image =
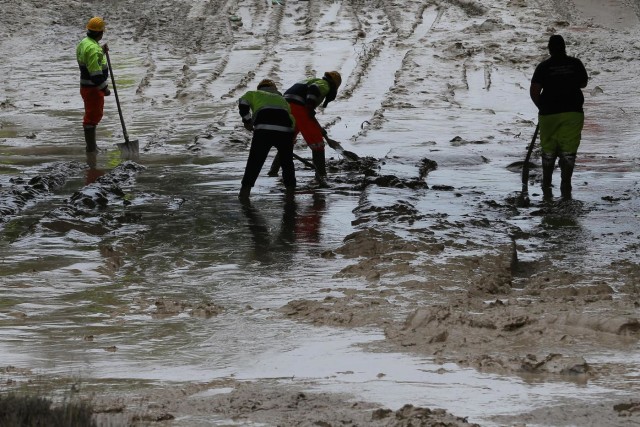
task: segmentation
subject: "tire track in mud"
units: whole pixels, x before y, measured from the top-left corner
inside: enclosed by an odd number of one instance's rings
[[[142,101],[147,103],[147,92],[158,90],[166,95],[161,105],[154,97],[149,100],[157,115],[171,108],[172,113],[157,120],[163,124],[153,130],[143,150],[148,151],[154,147],[162,146],[173,138],[180,138],[179,133],[185,131],[184,127],[198,126],[189,120],[199,105],[208,98],[201,88],[194,88],[194,84],[201,85],[202,70],[208,67],[211,55],[208,51],[209,47],[233,46],[233,35],[228,14],[230,2],[217,2],[209,1],[182,6],[177,9],[171,8],[172,21],[166,18],[166,11],[171,5],[165,4],[157,10],[149,12],[138,22],[134,22],[136,33],[134,40],[140,40],[149,32],[148,28],[167,26],[161,33],[161,41],[155,33],[148,37],[151,43],[147,43],[147,55],[144,61],[146,72],[136,90]],[[213,76],[224,71],[225,61],[224,55],[214,69]],[[175,75],[177,65],[174,58],[183,58],[183,63]],[[166,90],[172,88],[175,92],[171,94]],[[183,25],[188,21],[193,25]],[[186,129],[187,133],[193,132]]]
[[[415,228],[421,230],[421,235],[426,231],[430,237],[420,244],[427,244],[421,251],[429,254],[428,258],[436,257],[445,250],[451,256],[458,257],[460,264],[471,270],[476,260],[468,258],[466,254],[471,245],[454,243],[465,239],[465,235],[473,229],[474,235],[482,236],[476,244],[478,248],[491,246],[490,242],[503,242],[498,257],[502,270],[494,279],[495,271],[478,269],[474,274],[477,279],[477,287],[473,287],[471,291],[500,293],[508,289],[512,275],[510,264],[515,250],[511,240],[505,230],[507,225],[498,219],[502,215],[500,206],[494,210],[480,209],[484,213],[466,218],[457,219],[440,212],[421,214],[423,210],[419,205],[421,198],[415,194],[416,190],[428,188],[424,181],[429,171],[438,168],[434,161],[425,158],[415,165],[416,177],[378,176],[366,187],[354,212],[356,218],[354,222],[360,230],[365,241],[370,237],[377,240],[375,236],[364,237],[371,232],[391,233],[399,246],[413,244],[411,237],[401,236],[403,230]],[[373,113],[367,127],[351,138],[353,142],[373,129],[382,129],[385,121],[384,113],[387,108],[399,109],[416,107],[416,101],[412,96],[416,88],[411,89],[412,83],[418,83],[425,78],[417,72],[423,68],[414,61],[423,54],[421,47],[441,21],[449,5],[422,5],[414,14],[410,30],[396,36],[393,47],[385,46],[384,41],[373,62],[386,65],[393,62],[393,58],[384,58],[385,53],[390,56],[399,50],[405,52],[397,66],[388,68],[393,70],[393,80],[380,99],[380,106]],[[417,273],[419,269],[401,250],[396,252],[384,252],[384,263],[376,257],[346,268],[344,274],[364,274],[368,279],[378,282],[381,278],[403,268]],[[383,162],[388,168],[391,164],[410,169],[411,158],[394,155],[385,158]],[[390,22],[402,20],[406,22],[407,18],[388,4],[384,9]],[[435,271],[426,274],[455,286],[461,286],[460,280],[446,275],[437,275]],[[376,64],[363,68],[362,77],[374,76],[369,80],[382,80],[376,74]],[[505,228],[494,233],[486,230],[495,221],[505,224]],[[389,218],[403,218],[403,224],[397,228],[390,223]],[[424,260],[422,265],[428,271],[432,261]],[[349,100],[361,94],[347,92]],[[402,188],[410,188],[415,191],[402,191]],[[439,191],[453,191],[443,187]],[[474,14],[480,9],[471,8]],[[453,101],[453,91],[449,97]],[[386,72],[384,68],[377,72]]]
[[[281,38],[280,33],[285,7],[279,4],[267,6],[265,2],[257,0],[252,0],[251,4],[243,6],[238,15],[251,15],[251,27],[247,30],[242,24],[235,30],[246,30],[236,36],[237,40],[229,47],[216,68],[201,84],[201,90],[222,102],[218,102],[216,108],[212,110],[211,124],[207,125],[204,134],[208,136],[220,131],[220,127],[235,128],[235,119],[232,124],[227,124],[227,120],[236,111],[235,102],[241,91],[248,90],[252,82],[269,76],[278,82],[279,64],[281,60],[278,56],[276,50]],[[254,63],[248,63],[241,61],[246,58],[245,48],[255,44],[260,39],[264,40],[263,47],[260,51],[259,59]],[[200,138],[196,137],[194,143],[189,149],[197,150],[202,147]],[[229,81],[223,81],[219,78],[233,76]],[[240,138],[232,136],[224,139],[236,140]],[[269,71],[260,71],[265,68]]]
[[[383,126],[385,109],[390,106],[399,95],[404,95],[408,93],[405,87],[401,86],[400,77],[405,70],[412,68],[407,66],[411,60],[411,56],[414,49],[413,45],[421,42],[438,23],[444,13],[442,9],[427,5],[422,5],[415,12],[411,26],[411,31],[407,31],[404,35],[385,34],[374,41],[376,45],[371,49],[360,56],[357,67],[349,78],[347,85],[339,98],[347,100],[367,96],[361,91],[362,82],[369,76],[368,83],[375,82],[375,88],[367,87],[366,91],[378,93],[371,102],[376,108],[360,119],[362,129],[350,137],[351,141],[355,142],[371,129],[379,129]],[[398,45],[405,50],[402,60],[398,62],[396,55]],[[388,13],[396,13],[387,6],[383,9]],[[388,64],[398,63],[396,67],[388,67]],[[400,18],[387,17],[389,21]],[[389,74],[393,71],[393,75]]]
[[[267,18],[266,13],[262,13],[263,22],[266,22],[266,29],[263,34],[264,42],[264,47],[262,50],[260,58],[251,70],[247,71],[237,84],[220,97],[222,100],[237,97],[239,91],[247,89],[252,81],[261,79],[263,75],[267,76],[276,75],[279,69],[278,64],[280,60],[276,55],[276,47],[280,41],[280,31],[284,14],[285,7],[277,4],[273,6],[272,11]],[[268,68],[266,72],[260,71],[264,68]],[[257,9],[264,9],[263,6]]]

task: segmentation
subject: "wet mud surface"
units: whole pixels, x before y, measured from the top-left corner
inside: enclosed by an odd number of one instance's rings
[[[640,278],[638,102],[627,83],[637,78],[640,25],[636,3],[525,0],[394,2],[372,1],[117,1],[111,2],[4,2],[0,27],[0,127],[0,392],[43,393],[60,401],[79,399],[92,403],[99,425],[151,425],[572,426],[627,426],[640,424]],[[361,158],[354,163],[326,147],[330,188],[318,188],[311,170],[296,162],[298,188],[294,198],[286,198],[280,177],[267,177],[267,163],[248,203],[236,199],[252,135],[241,127],[236,100],[265,76],[283,87],[331,68],[344,75],[338,98],[317,116],[332,137]],[[566,36],[569,53],[583,59],[591,79],[585,91],[586,120],[574,178],[573,200],[541,200],[539,148],[533,150],[526,204],[519,175],[538,114],[528,97],[529,78],[544,56],[547,38],[556,31]],[[98,127],[98,159],[86,158],[81,126],[82,110],[74,51],[88,17],[104,15],[112,60],[129,135],[140,140],[140,157],[122,156],[115,144],[124,141],[113,99],[107,99],[103,123]],[[295,153],[309,160],[311,152],[298,140]]]

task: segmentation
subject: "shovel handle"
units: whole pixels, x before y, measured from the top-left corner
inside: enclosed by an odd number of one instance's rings
[[[532,153],[539,131],[539,124],[536,124],[536,127],[524,161],[522,169],[522,180],[523,188],[528,187],[529,171],[529,163]]]
[[[108,49],[105,53],[106,57],[113,89],[118,111],[121,124],[125,141],[125,143],[129,143],[129,137],[127,132],[120,104],[117,90],[115,80],[113,73],[110,59]]]
[[[315,168],[314,164],[307,160],[301,157],[295,153],[293,153],[293,157],[298,160],[305,164],[308,167],[314,170],[315,170]]]

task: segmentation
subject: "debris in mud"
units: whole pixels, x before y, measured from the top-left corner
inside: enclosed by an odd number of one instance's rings
[[[190,316],[201,318],[208,318],[216,316],[223,312],[223,308],[213,303],[201,303],[194,305],[192,303],[184,301],[178,301],[164,298],[160,298],[154,302],[156,311],[151,316],[155,318],[161,319],[178,315],[185,312],[189,312]]]
[[[28,375],[32,374],[32,370],[28,368],[20,368],[13,366],[9,365],[11,366],[0,367],[0,374],[13,374],[24,375]]]
[[[571,376],[578,375],[588,375],[593,371],[583,357],[569,357],[558,354],[550,354],[539,361],[538,356],[531,354],[527,354],[526,356],[518,357],[506,357],[487,355],[478,356],[465,361],[462,365],[473,367],[482,371],[501,372],[508,372],[525,374],[542,374],[565,375]]]
[[[415,178],[411,179],[402,178],[392,175],[383,175],[385,176],[370,177],[366,177],[362,183],[360,189],[363,189],[370,185],[376,185],[380,187],[402,188],[417,189],[428,189],[428,185],[423,180]]]
[[[628,402],[616,404],[613,407],[614,410],[619,413],[620,416],[628,417],[636,414],[640,414],[640,401],[632,401]]]
[[[354,401],[347,396],[324,393],[309,393],[275,385],[264,385],[257,383],[243,383],[237,385],[231,393],[214,395],[202,402],[221,415],[236,421],[257,422],[269,425],[312,425],[323,426],[346,425],[380,427],[391,426],[418,426],[479,427],[479,425],[470,423],[464,418],[452,415],[443,409],[430,409],[407,404],[395,411],[365,402]]]
[[[373,221],[380,222],[391,221],[394,223],[403,223],[412,224],[416,221],[422,219],[424,216],[420,214],[416,207],[406,201],[400,200],[389,206],[375,206],[371,204],[363,204],[354,210],[357,215],[357,219],[352,221],[352,225],[359,225]],[[347,235],[345,242],[349,237]]]
[[[541,167],[537,164],[530,161],[526,162],[522,161],[518,161],[511,163],[505,168],[512,172],[517,173],[521,173],[524,165],[526,164],[526,165],[529,169],[530,170],[539,168]]]
[[[350,294],[340,298],[329,296],[320,301],[302,300],[295,300],[289,302],[279,310],[288,317],[314,324],[326,326],[360,327],[378,324],[387,316],[384,309],[390,304],[385,298],[379,297]]]
[[[7,100],[0,102],[0,109],[12,109],[12,110],[17,108],[11,101],[7,99]]]
[[[454,417],[450,415],[443,409],[432,409],[416,407],[408,403],[395,412],[387,409],[377,409],[372,415],[372,421],[392,419],[393,425],[415,425],[414,423],[418,423],[417,425],[452,426],[450,427],[460,426],[479,427],[479,424],[472,424],[468,423],[466,418],[458,417]],[[442,420],[448,418],[449,421]]]
[[[77,208],[86,208],[93,209],[97,207],[104,208],[110,203],[117,201],[121,201],[123,205],[129,204],[125,197],[125,193],[120,186],[131,184],[137,173],[146,169],[145,167],[132,161],[126,161],[108,173],[101,176],[94,183],[84,187],[72,195],[69,202]]]
[[[343,158],[336,160],[328,160],[327,165],[331,170],[336,171],[358,172],[368,176],[376,175],[375,171],[379,169],[380,161],[372,157],[364,156],[355,161],[348,160]]]
[[[9,181],[12,185],[8,187],[2,187],[0,191],[0,223],[7,221],[9,217],[18,213],[23,209],[31,202],[50,195],[56,190],[62,187],[71,176],[79,174],[84,169],[84,165],[77,162],[71,162],[69,163],[57,163],[47,167],[39,174],[29,179],[27,184],[23,178],[11,178]]]
[[[163,411],[150,411],[143,414],[135,415],[132,417],[132,421],[137,423],[138,422],[158,422],[167,421],[175,419],[175,416],[167,412]]]
[[[609,196],[605,196],[601,197],[602,200],[607,201],[613,203],[623,201],[631,200],[633,198],[629,195],[626,195],[622,197],[616,197],[608,195]]]
[[[438,191],[449,191],[447,192],[455,191],[455,187],[448,185],[434,185],[430,188],[433,190]]]
[[[426,158],[422,158],[420,162],[418,169],[419,169],[419,179],[425,179],[428,174],[438,168],[437,162]]]
[[[451,145],[454,146],[460,146],[470,144],[488,144],[489,142],[490,141],[480,140],[475,140],[471,141],[465,140],[459,136],[457,136],[450,140]]]

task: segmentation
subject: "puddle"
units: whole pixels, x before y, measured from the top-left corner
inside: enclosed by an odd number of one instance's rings
[[[140,142],[140,158],[126,159],[114,145],[124,140],[113,97],[106,99],[105,116],[97,131],[100,152],[90,168],[84,149],[73,46],[83,34],[76,7],[24,9],[34,30],[11,7],[0,20],[10,34],[0,45],[8,59],[2,64],[5,92],[0,109],[0,390],[34,386],[61,395],[78,378],[96,396],[122,391],[147,410],[164,389],[190,390],[161,398],[170,403],[199,400],[220,402],[233,420],[208,421],[195,410],[175,408],[175,425],[283,424],[284,420],[222,401],[249,383],[258,397],[272,384],[278,393],[330,393],[327,402],[370,402],[397,410],[406,404],[445,410],[483,425],[557,425],[562,415],[543,421],[534,415],[556,404],[580,409],[627,400],[639,384],[636,320],[639,273],[637,127],[638,104],[626,84],[635,78],[637,28],[629,20],[607,15],[590,25],[553,18],[569,36],[571,50],[586,60],[592,80],[585,94],[587,117],[574,177],[574,200],[543,202],[538,167],[531,170],[529,207],[514,203],[522,187],[518,170],[535,127],[536,112],[527,94],[532,67],[545,52],[540,32],[549,28],[545,8],[532,16],[515,3],[477,5],[452,2],[435,7],[413,2],[371,9],[356,2],[245,2],[231,9],[221,4],[166,5],[123,1],[110,10],[109,39],[127,131]],[[236,100],[268,75],[283,89],[303,77],[339,69],[345,78],[337,99],[316,115],[332,137],[364,160],[352,165],[327,148],[330,188],[318,189],[312,171],[297,163],[298,188],[294,200],[286,199],[280,177],[267,177],[268,158],[247,205],[237,199],[251,135],[242,128]],[[593,371],[589,378],[522,372],[512,366],[558,353],[584,360]],[[47,49],[59,70],[44,80],[26,43]],[[295,153],[310,159],[310,150],[299,140]],[[626,30],[618,32],[605,28],[618,19]],[[279,413],[292,415],[285,398]],[[593,16],[593,2],[579,2]]]

